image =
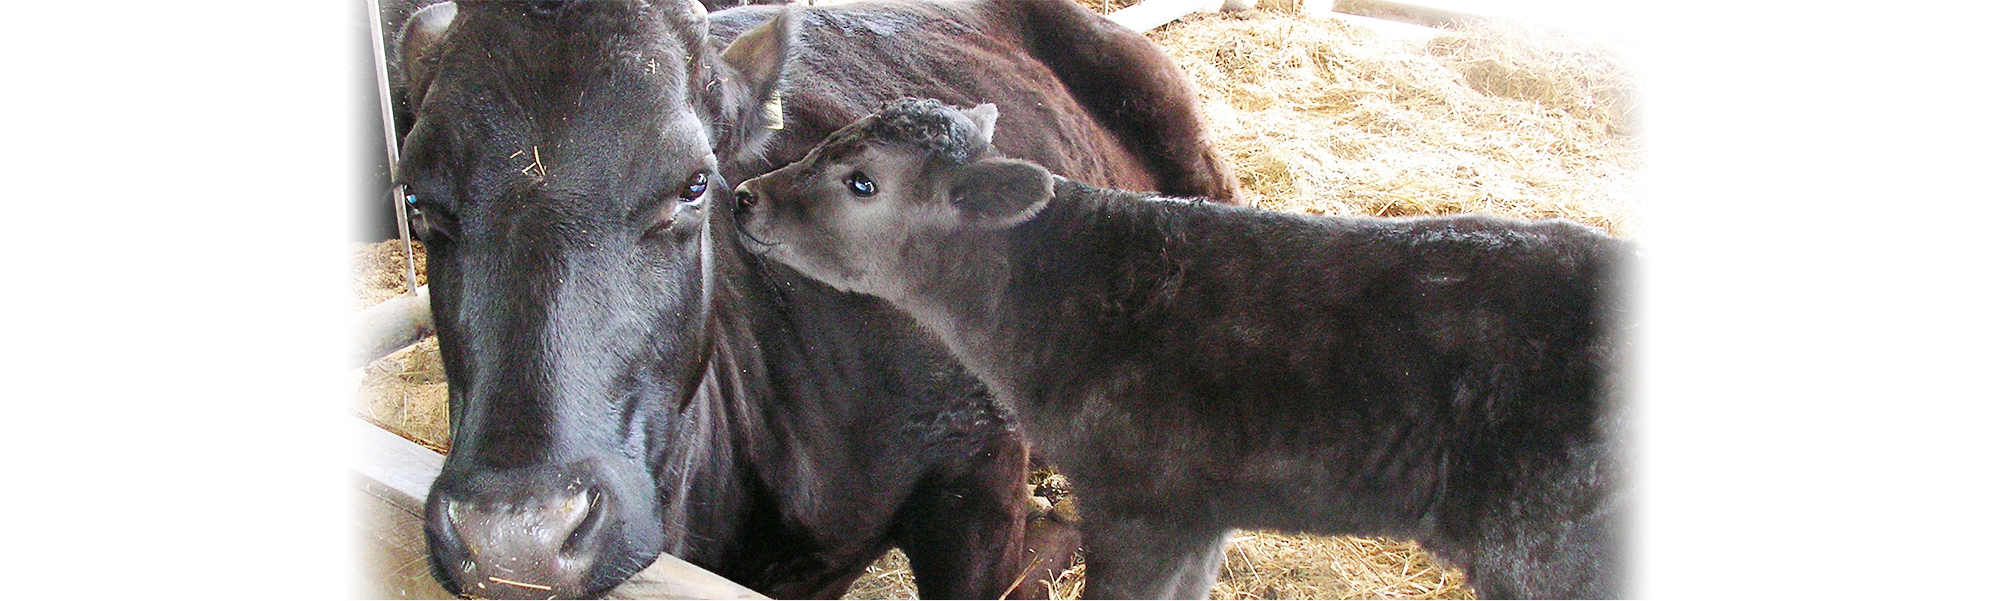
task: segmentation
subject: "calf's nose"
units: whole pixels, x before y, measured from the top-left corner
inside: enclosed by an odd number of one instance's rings
[[[502,502],[448,499],[443,503],[443,527],[450,533],[442,543],[457,547],[444,568],[463,594],[494,599],[523,598],[577,597],[584,594],[583,586],[601,545],[594,539],[606,509],[603,497],[587,487],[539,497]]]

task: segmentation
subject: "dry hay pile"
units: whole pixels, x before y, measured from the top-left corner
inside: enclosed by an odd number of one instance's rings
[[[1150,33],[1198,84],[1211,132],[1238,174],[1246,199],[1261,207],[1306,213],[1389,216],[1481,212],[1525,218],[1564,217],[1621,234],[1632,234],[1638,156],[1631,79],[1608,52],[1550,31],[1490,24],[1450,30],[1422,44],[1386,38],[1341,22],[1256,10],[1230,15],[1195,15]],[[1394,540],[1243,532],[1232,538],[1213,596],[1219,599],[1334,598],[1471,598],[1460,572],[1442,567],[1415,545]],[[355,413],[440,451],[447,443],[444,381],[434,338],[359,370]],[[356,248],[357,309],[402,292],[400,241]],[[899,550],[874,563],[849,591],[847,598],[916,598],[907,560]],[[1052,596],[1072,600],[1080,595],[1085,566],[1078,565],[1056,580]],[[1132,0],[1079,0],[1088,7],[1116,9]]]
[[[352,409],[357,416],[433,450],[444,451],[449,443],[445,378],[436,337],[428,337],[416,344],[370,363],[358,370]],[[405,293],[403,245],[399,240],[370,245],[356,244],[352,251],[356,309],[365,308]],[[426,284],[423,248],[420,243],[413,243],[419,286]]]
[[[1631,233],[1638,162],[1630,78],[1606,50],[1547,31],[1495,24],[1448,31],[1423,45],[1376,36],[1373,31],[1339,22],[1249,10],[1243,14],[1194,16],[1151,33],[1199,86],[1210,130],[1238,173],[1247,200],[1264,208],[1319,214],[1394,216],[1480,212],[1525,218],[1564,217],[1620,234]]]
[[[354,311],[368,308],[408,291],[404,270],[406,264],[404,246],[399,240],[374,244],[353,244],[350,250],[352,271],[351,278],[354,290]],[[421,242],[412,241],[411,248],[415,257],[414,263],[419,287],[426,283],[426,266],[424,250]]]
[[[1229,541],[1215,587],[1210,592],[1211,599],[1475,599],[1460,571],[1443,566],[1412,542],[1374,538],[1307,536],[1250,531],[1236,533]],[[843,599],[918,599],[907,557],[900,550],[892,550],[855,582]],[[1080,562],[1054,580],[1050,599],[1080,599],[1087,566]]]

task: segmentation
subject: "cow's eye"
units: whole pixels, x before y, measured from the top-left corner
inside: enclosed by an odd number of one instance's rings
[[[403,203],[406,208],[407,222],[411,235],[422,240],[429,240],[441,234],[443,229],[441,216],[436,214],[438,211],[428,210],[423,206],[427,203],[421,202],[415,193],[404,192]]]
[[[866,197],[873,196],[877,191],[876,184],[863,173],[857,171],[847,177],[845,183],[850,192],[854,195],[860,197]]]
[[[425,214],[423,205],[416,202],[415,192],[402,192],[402,208],[404,208],[404,216],[410,217],[410,234],[419,238],[430,232],[430,214]]]
[[[704,195],[708,185],[708,179],[705,173],[697,172],[689,177],[679,197],[685,202],[692,202],[698,200]]]
[[[643,235],[648,238],[657,238],[673,230],[676,224],[683,222],[684,213],[691,215],[698,213],[703,207],[702,203],[709,185],[709,178],[705,172],[696,172],[688,177],[678,194],[679,203],[666,203],[660,209],[661,213]]]

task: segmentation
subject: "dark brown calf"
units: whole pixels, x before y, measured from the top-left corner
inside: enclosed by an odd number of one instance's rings
[[[994,107],[958,111],[931,101],[904,100],[835,134],[801,161],[738,187],[738,204],[751,207],[741,231],[767,255],[840,289],[881,296],[931,330],[1023,420],[1031,442],[1072,477],[1083,502],[1089,597],[1198,598],[1212,586],[1226,535],[1234,527],[1413,538],[1461,567],[1484,597],[1605,597],[1618,595],[1627,502],[1618,454],[1628,430],[1617,382],[1628,321],[1621,297],[1628,245],[1568,221],[1527,222],[1479,216],[1408,219],[1306,217],[1098,188],[1053,176],[1036,164],[993,156]]]

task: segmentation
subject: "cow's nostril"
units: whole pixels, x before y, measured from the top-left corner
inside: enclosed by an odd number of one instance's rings
[[[757,203],[757,199],[756,195],[748,191],[739,189],[735,193],[735,198],[740,208],[747,208],[753,206]]]
[[[601,521],[604,508],[602,504],[597,502],[598,496],[588,491],[581,491],[566,500],[557,509],[559,531],[568,533],[561,548],[562,553],[573,554],[593,550],[583,548],[592,542],[597,524]]]
[[[588,575],[606,548],[605,534],[615,528],[607,525],[613,518],[612,501],[593,486],[544,496],[484,501],[448,498],[440,507],[448,533],[434,542],[458,548],[444,564],[462,592],[490,598],[504,598],[531,595],[572,597],[581,594]],[[493,588],[491,578],[502,578],[507,583],[527,583],[527,589]]]

